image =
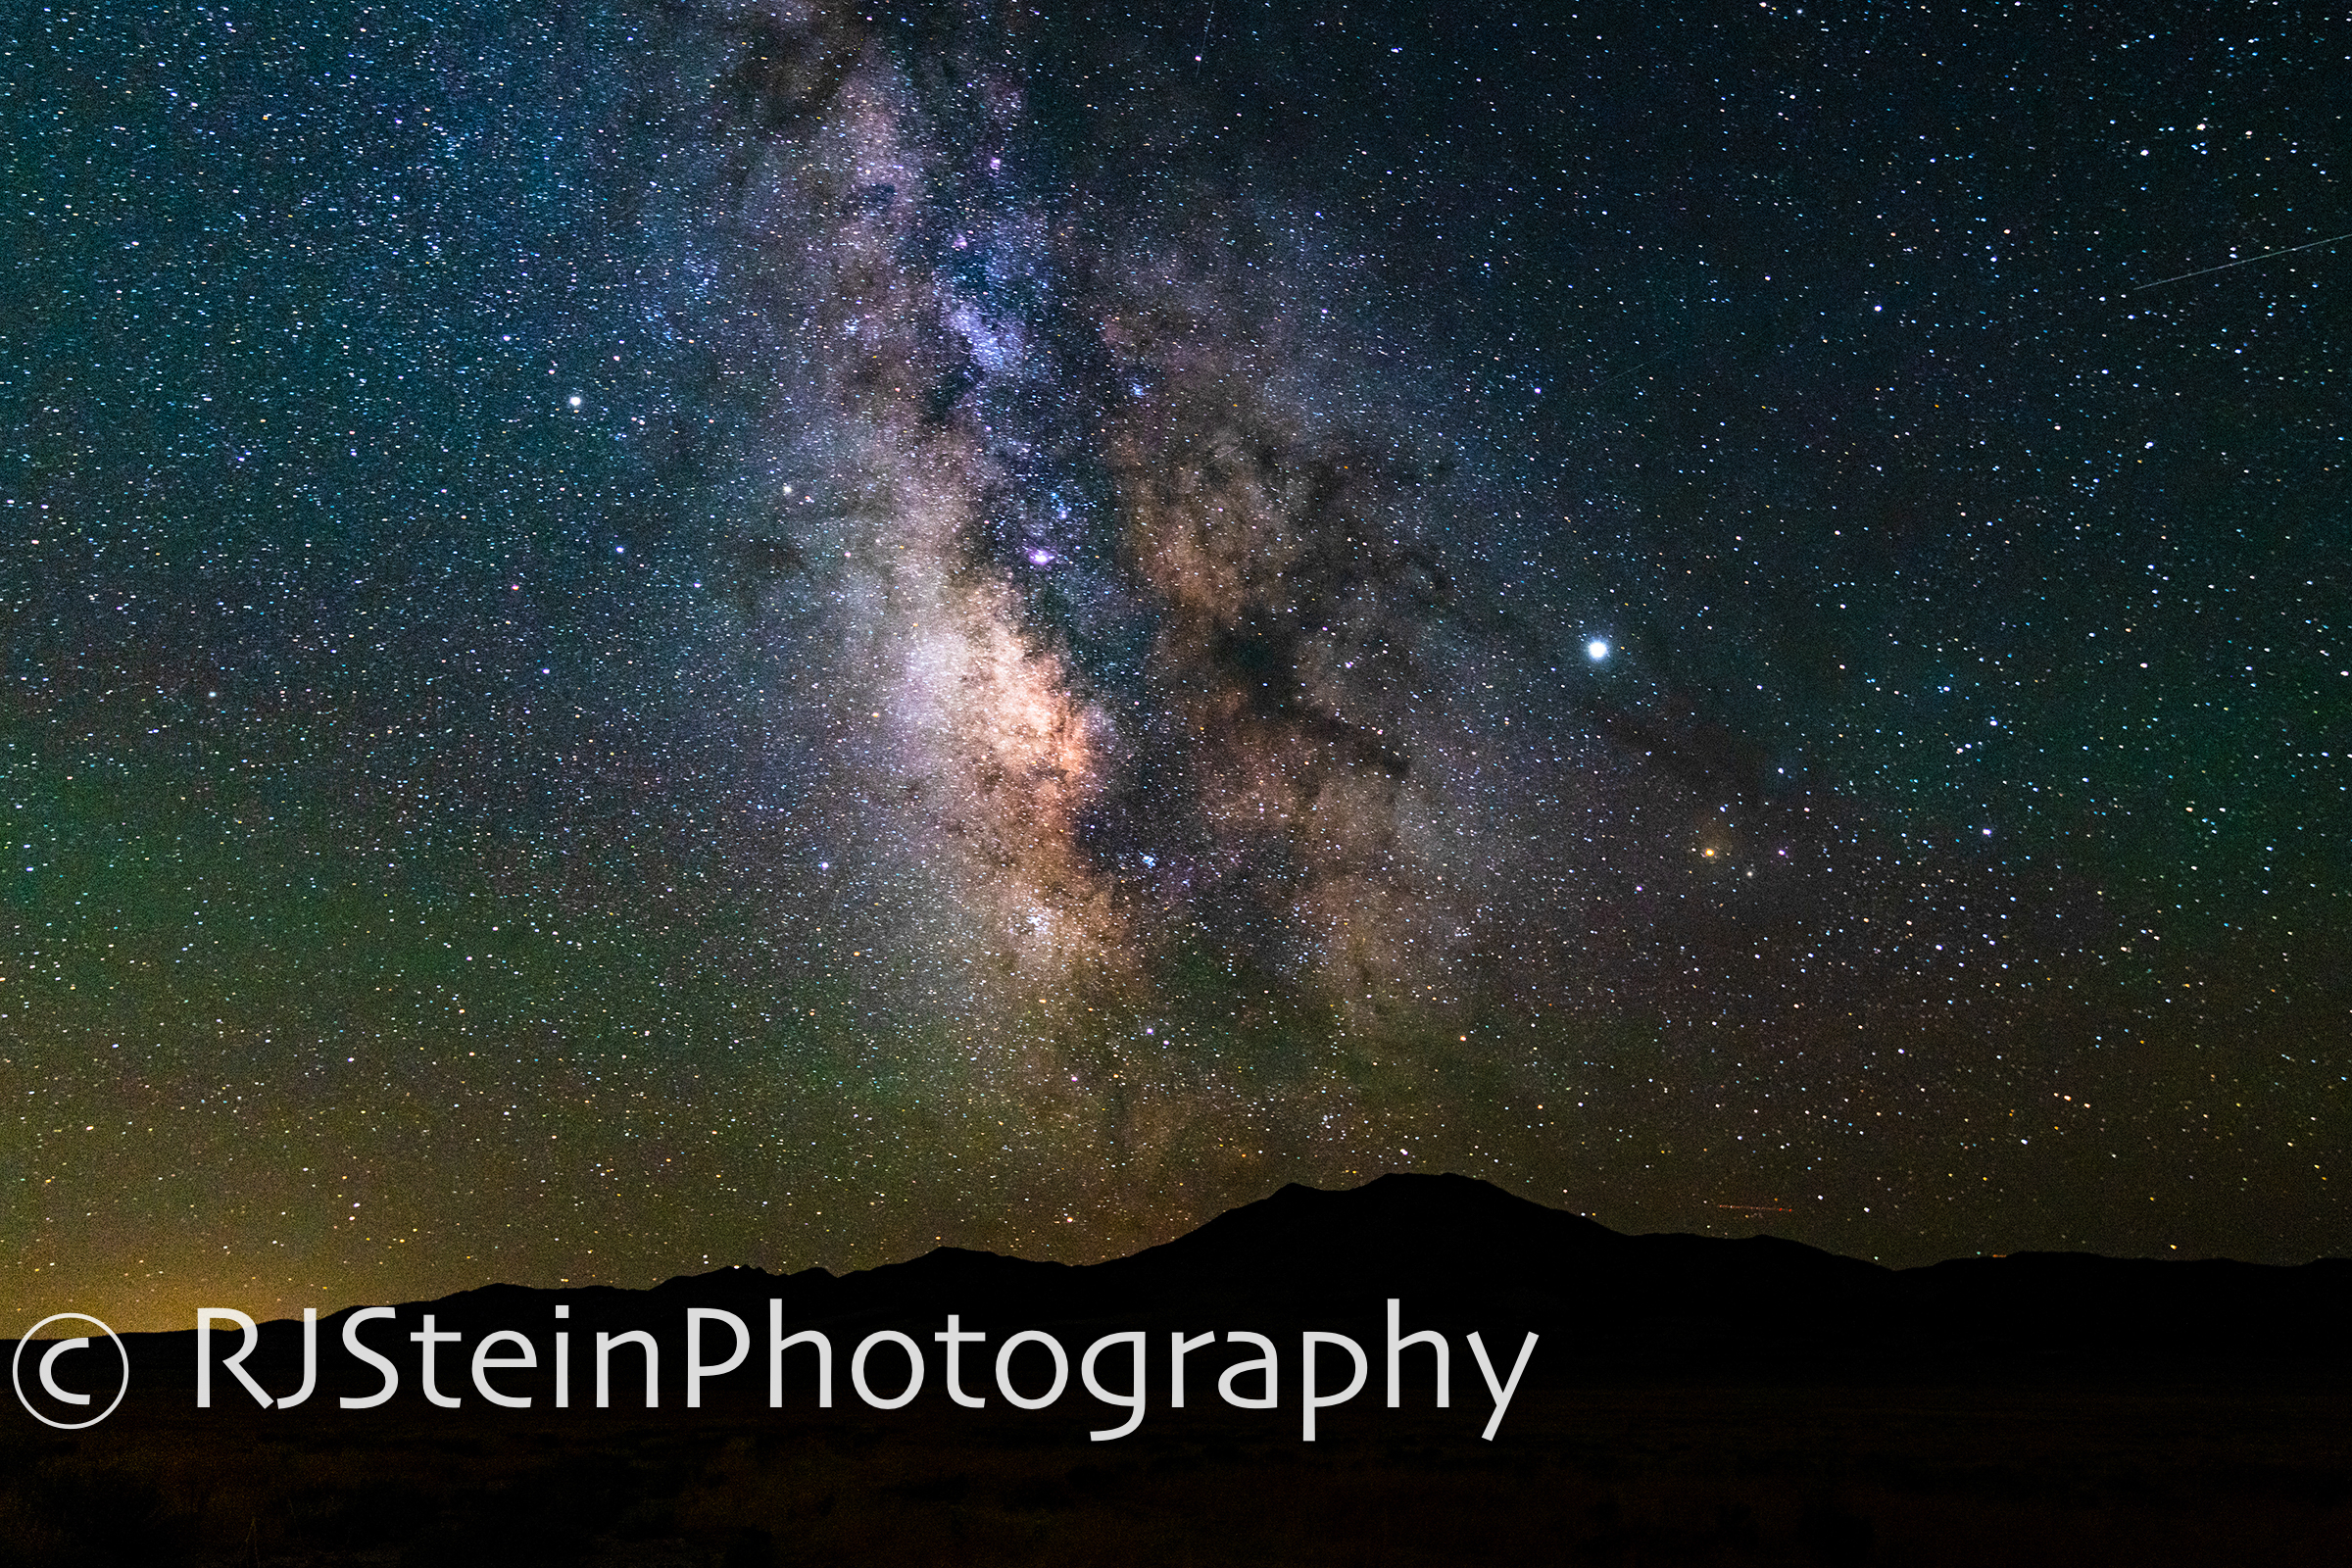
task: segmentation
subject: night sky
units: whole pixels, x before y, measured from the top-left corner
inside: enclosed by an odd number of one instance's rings
[[[1892,1264],[2040,1248],[2286,1262],[2352,1250],[2352,902],[2351,23],[2321,5],[1682,5],[834,7],[581,2],[541,8],[60,4],[10,21],[0,159],[0,1303],[178,1329],[199,1303],[272,1314],[510,1282],[637,1285],[716,1265],[866,1267],[949,1243],[1081,1262],[1134,1250],[1294,1180],[1344,1187],[1391,1170],[1458,1170],[1627,1230],[1764,1231]]]

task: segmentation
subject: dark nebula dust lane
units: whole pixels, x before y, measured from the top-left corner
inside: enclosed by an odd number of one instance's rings
[[[0,913],[0,1076],[18,1130],[0,1265],[23,1305],[86,1297],[162,1327],[201,1295],[284,1309],[507,1280],[632,1284],[711,1262],[862,1267],[944,1242],[1083,1260],[1158,1241],[1282,1185],[1447,1168],[1631,1229],[1767,1230],[1890,1263],[2039,1247],[2287,1260],[2342,1250],[2345,619],[2341,409],[2340,124],[2297,112],[2344,41],[2319,15],[2189,13],[2092,24],[1970,6],[1824,19],[1778,7],[1090,13],[1037,6],[608,5],[531,16],[116,8],[42,19],[13,56],[0,494],[0,809],[17,824]]]

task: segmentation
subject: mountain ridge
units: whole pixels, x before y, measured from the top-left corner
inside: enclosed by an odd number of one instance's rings
[[[2059,1371],[2132,1375],[2267,1365],[2350,1365],[2339,1325],[2352,1320],[2352,1261],[2329,1258],[2293,1266],[2049,1253],[1956,1259],[1899,1271],[1769,1235],[1728,1240],[1673,1232],[1632,1236],[1465,1176],[1393,1174],[1348,1190],[1287,1186],[1168,1242],[1098,1263],[1075,1265],[943,1246],[911,1258],[838,1275],[819,1267],[779,1274],[741,1265],[671,1277],[651,1288],[483,1286],[395,1307],[404,1325],[426,1313],[457,1333],[555,1329],[559,1302],[575,1334],[645,1329],[675,1336],[687,1307],[719,1307],[763,1333],[772,1299],[789,1329],[817,1328],[839,1339],[888,1328],[928,1338],[950,1315],[995,1336],[1034,1327],[1073,1336],[1105,1330],[1346,1331],[1373,1344],[1393,1297],[1412,1329],[1544,1337],[1539,1381],[1657,1375],[1928,1377]],[[264,1324],[254,1365],[282,1371],[299,1352],[299,1321]],[[192,1329],[140,1337],[136,1359],[161,1367],[192,1365]],[[359,1306],[321,1315],[322,1347]]]

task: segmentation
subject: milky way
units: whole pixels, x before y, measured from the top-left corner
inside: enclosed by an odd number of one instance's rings
[[[1348,407],[1346,371],[1316,369],[1368,347],[1295,317],[1331,292],[1310,260],[1221,263],[1249,217],[1218,214],[1214,193],[1127,213],[1104,234],[1105,199],[1037,189],[1017,77],[987,67],[928,104],[893,52],[816,27],[762,31],[760,81],[825,81],[826,96],[750,115],[793,126],[760,142],[738,211],[773,242],[745,263],[769,310],[798,322],[805,345],[769,415],[777,450],[776,537],[755,541],[765,571],[736,635],[789,668],[825,671],[748,708],[754,729],[827,715],[779,767],[795,796],[847,796],[845,835],[893,847],[956,913],[898,937],[915,970],[963,976],[993,1003],[1084,981],[1138,996],[1172,946],[1206,941],[1350,1006],[1436,985],[1479,915],[1454,862],[1492,865],[1504,833],[1477,798],[1467,726],[1424,710],[1470,680],[1479,654],[1439,537],[1476,521],[1429,476],[1394,410]],[[963,111],[990,128],[956,147],[935,123]],[[1282,231],[1293,245],[1317,246],[1311,223]]]
[[[2294,1258],[2344,1246],[2339,879],[2344,587],[2330,254],[2279,213],[2337,200],[2336,178],[2282,106],[2320,46],[2306,28],[2241,73],[2234,34],[2050,32],[2004,10],[1827,23],[1778,11],[1062,17],[1028,8],[591,7],[546,19],[55,22],[11,70],[48,119],[17,167],[7,540],[9,813],[24,817],[0,1029],[26,1147],[0,1269],[26,1305],[72,1288],[172,1322],[190,1292],[298,1307],[507,1279],[639,1282],[706,1260],[861,1266],[944,1241],[1083,1259],[1159,1239],[1283,1182],[1456,1168],[1627,1227],[1766,1229],[1890,1261],[2034,1246]]]

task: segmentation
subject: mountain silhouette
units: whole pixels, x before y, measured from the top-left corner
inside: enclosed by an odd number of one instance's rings
[[[945,1247],[910,1260],[838,1277],[820,1268],[779,1275],[744,1266],[674,1278],[646,1291],[486,1287],[398,1308],[397,1324],[378,1324],[368,1338],[391,1355],[425,1315],[471,1341],[502,1328],[532,1334],[645,1331],[675,1344],[688,1306],[727,1309],[763,1337],[772,1298],[788,1331],[820,1329],[843,1352],[865,1333],[894,1328],[927,1345],[951,1313],[996,1338],[1031,1328],[1052,1332],[1073,1351],[1107,1331],[1242,1330],[1291,1337],[1307,1328],[1341,1332],[1377,1350],[1390,1298],[1400,1300],[1405,1326],[1515,1345],[1525,1331],[1543,1336],[1530,1386],[1662,1375],[1775,1379],[2098,1376],[2123,1379],[2350,1366],[2341,1327],[2352,1320],[2352,1261],[2331,1258],[2295,1267],[2024,1253],[1895,1270],[1766,1236],[1736,1241],[1680,1234],[1628,1235],[1463,1176],[1394,1174],[1344,1192],[1290,1185],[1175,1240],[1121,1258],[1077,1267]],[[188,1385],[194,1363],[193,1332],[128,1336],[141,1384]],[[300,1323],[266,1324],[251,1366],[272,1390],[299,1382]],[[321,1319],[322,1394],[334,1391],[344,1309]]]

